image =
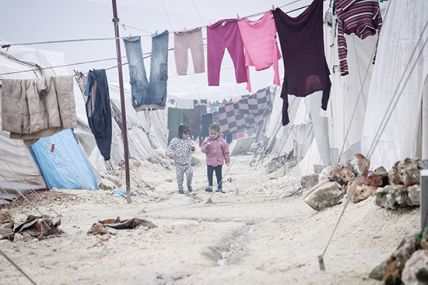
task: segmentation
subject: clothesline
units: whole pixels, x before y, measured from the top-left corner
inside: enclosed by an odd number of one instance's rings
[[[26,70],[9,72],[0,74],[0,77],[3,76],[7,75],[24,73],[37,71],[44,70],[54,69],[58,68],[75,66],[92,63],[102,62],[114,60],[118,60],[115,56],[114,58],[110,58],[94,60],[87,61],[60,65],[47,67],[43,67],[31,69]],[[114,65],[107,68],[104,69],[106,70],[110,70],[118,67],[118,65]],[[150,58],[151,54],[152,53],[145,53],[144,59],[149,58]],[[225,68],[221,68],[221,70],[229,70],[233,68],[234,67],[223,67]],[[126,63],[122,63],[122,66],[128,65],[127,61]],[[168,76],[171,77],[178,77],[179,75],[175,76]],[[126,55],[121,58],[126,59]],[[191,76],[195,74],[193,74],[188,74],[188,76]],[[172,50],[174,49],[170,49],[168,50]]]
[[[50,41],[30,42],[16,43],[2,44],[0,48],[8,48],[14,46],[27,46],[32,45],[51,44],[66,43],[77,42],[100,41],[107,41],[109,40],[124,39],[128,37],[100,37],[98,38],[88,38],[72,39],[54,40]],[[148,32],[149,31],[137,27],[119,23],[122,27],[126,27],[144,32]],[[264,11],[260,12],[250,15],[239,18],[249,18],[261,15],[269,11]],[[310,5],[306,5],[289,11],[285,11],[285,13],[290,13],[304,9]],[[296,0],[294,1],[277,7],[279,8],[283,8],[292,4],[299,2],[304,0]],[[147,37],[151,36],[155,34],[155,32],[150,34],[143,34],[139,36]],[[205,26],[201,26],[198,28],[205,28],[210,25],[206,25]],[[173,35],[173,32],[169,33]],[[328,1],[324,0],[322,1]]]

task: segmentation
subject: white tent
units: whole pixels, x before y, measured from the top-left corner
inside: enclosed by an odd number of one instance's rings
[[[147,111],[142,111],[136,112],[132,106],[131,101],[130,85],[126,85],[125,92],[125,100],[127,120],[129,146],[130,156],[141,161],[157,156],[165,152],[167,147],[167,138],[168,134],[167,127],[167,110]],[[118,83],[111,83],[109,86],[111,103],[120,111],[120,97]],[[121,138],[120,129],[119,130],[119,139]],[[115,128],[120,128],[117,123]],[[119,154],[123,157],[122,152]]]
[[[385,20],[377,49],[376,63],[372,64],[378,39],[377,35],[361,40],[354,35],[346,36],[348,47],[348,64],[350,73],[346,76],[341,76],[339,70],[339,62],[334,28],[325,24],[325,44],[326,56],[331,72],[332,89],[327,113],[319,116],[317,100],[314,93],[305,99],[298,99],[306,102],[306,110],[300,109],[298,113],[309,117],[314,131],[313,135],[314,139],[302,158],[297,158],[300,162],[294,174],[303,175],[313,172],[313,165],[325,164],[326,150],[333,164],[346,161],[360,151],[371,159],[373,167],[381,165],[390,168],[395,161],[408,157],[421,157],[423,146],[427,148],[424,153],[424,160],[428,157],[427,112],[425,111],[425,120],[421,119],[423,94],[428,94],[428,46],[423,46],[428,37],[428,29],[425,25],[428,19],[428,1],[417,1],[417,9],[408,1],[381,2],[381,10]],[[281,127],[278,123],[280,119],[280,104],[276,103],[270,123],[265,133],[272,137],[271,156],[275,157],[290,150],[291,145],[283,140],[291,130],[301,123],[299,119],[291,119],[291,126]],[[325,115],[328,119],[328,132],[320,123]],[[425,143],[422,143],[422,136],[426,136]],[[411,73],[410,68],[414,65],[415,69]],[[305,140],[310,140],[311,136],[306,136]],[[291,103],[290,112],[294,108]],[[420,128],[423,123],[424,131]],[[384,117],[387,123],[382,122]],[[428,102],[425,98],[424,103]]]
[[[381,33],[376,62],[368,95],[367,108],[364,125],[362,151],[370,157],[373,166],[383,165],[390,168],[395,161],[408,157],[421,157],[422,140],[420,135],[422,98],[423,93],[427,94],[428,66],[428,1],[400,0],[402,1],[390,1],[390,6],[387,13],[386,20]],[[424,134],[428,132],[425,121]],[[423,145],[427,145],[428,141],[424,141]]]

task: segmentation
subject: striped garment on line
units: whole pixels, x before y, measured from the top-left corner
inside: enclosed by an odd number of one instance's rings
[[[347,45],[344,33],[345,34],[354,34],[363,39],[369,36],[375,35],[378,30],[379,32],[382,24],[382,17],[378,0],[336,0],[336,10],[338,26],[338,49],[341,75],[343,76],[348,74],[347,55]]]

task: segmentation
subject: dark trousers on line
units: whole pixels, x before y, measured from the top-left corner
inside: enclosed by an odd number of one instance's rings
[[[222,165],[215,166],[209,166],[208,164],[207,169],[207,173],[209,186],[212,187],[213,185],[213,175],[215,171],[217,181],[218,189],[222,189]]]

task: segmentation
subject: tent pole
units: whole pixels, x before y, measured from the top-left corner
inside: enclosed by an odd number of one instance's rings
[[[130,183],[129,160],[129,155],[128,140],[127,131],[126,114],[125,101],[123,81],[122,66],[122,62],[120,45],[119,26],[118,28],[119,23],[119,19],[117,13],[117,9],[116,0],[112,0],[113,16],[112,20],[114,24],[115,35],[116,39],[115,38],[117,57],[118,70],[120,93],[121,110],[122,128],[122,132],[124,147],[125,172],[126,184],[126,190],[127,202],[131,204],[130,189]]]

